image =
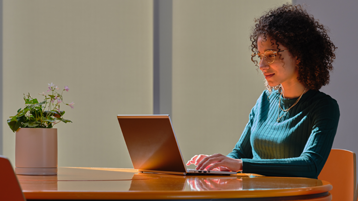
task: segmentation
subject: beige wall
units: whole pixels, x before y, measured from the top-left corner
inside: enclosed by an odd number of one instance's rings
[[[152,113],[152,81],[152,32],[153,27],[152,12],[152,1],[132,0],[73,0],[69,1],[59,0],[3,0],[3,7],[3,44],[4,59],[3,68],[3,120],[15,114],[17,109],[23,106],[22,94],[28,92],[40,98],[37,94],[47,90],[47,84],[53,82],[61,88],[65,85],[70,86],[70,91],[64,94],[65,101],[75,102],[75,109],[66,108],[65,117],[72,120],[73,124],[61,124],[57,125],[59,136],[59,166],[95,166],[132,167],[130,160],[116,117],[120,113]],[[4,124],[3,132],[4,154],[14,162],[14,133]]]
[[[258,17],[271,8],[292,1],[282,0],[258,0],[252,1],[230,0],[174,0],[173,9],[173,118],[176,135],[181,146],[184,160],[188,160],[192,155],[200,153],[210,154],[217,153],[228,154],[238,140],[248,120],[249,112],[264,89],[263,78],[251,61],[249,34],[254,24],[254,18]]]
[[[66,117],[73,120],[73,124],[59,125],[59,166],[85,166],[132,167],[116,118],[117,113],[152,113],[153,109],[152,65],[153,51],[153,2],[149,0],[73,0],[69,1],[59,0],[4,0],[3,79],[4,92],[3,97],[3,120],[15,114],[16,110],[23,106],[22,93],[30,92],[35,95],[47,89],[47,84],[52,82],[62,87],[67,84],[71,89],[65,96],[65,101],[76,102],[75,109],[67,109]],[[279,0],[257,0],[253,1],[235,0],[173,0],[173,98],[172,106],[174,127],[185,160],[198,153],[229,153],[237,141],[248,119],[249,111],[264,88],[262,77],[250,60],[249,33],[253,25],[253,19],[268,9],[289,1]],[[14,157],[14,135],[6,125],[3,129],[4,145],[3,153],[13,161]]]

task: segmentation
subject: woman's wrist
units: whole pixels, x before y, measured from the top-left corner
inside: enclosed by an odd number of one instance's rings
[[[238,167],[236,171],[237,172],[242,172],[243,170],[243,163],[241,159],[236,159],[238,163]]]

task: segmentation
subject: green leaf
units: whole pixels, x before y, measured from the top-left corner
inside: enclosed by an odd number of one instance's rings
[[[57,119],[65,123],[70,123],[68,122],[73,123],[71,120],[69,120],[61,118],[59,118]]]
[[[18,117],[23,116],[30,110],[30,107],[25,107],[24,109],[19,112],[16,116]]]
[[[49,111],[43,111],[43,116],[45,116],[45,117],[49,115],[50,115]]]
[[[17,121],[17,118],[19,117],[15,116],[10,116],[10,119],[8,119],[8,121],[11,120],[12,121]]]
[[[49,110],[51,111],[46,111],[42,112],[45,114],[43,115],[47,117],[47,116],[51,117],[49,116],[54,116],[58,114],[58,111],[54,110]]]
[[[47,122],[54,123],[55,121],[55,119],[51,118],[47,118],[43,117],[42,120],[42,121]]]
[[[42,105],[46,103],[46,99],[45,101],[40,102],[39,105]]]
[[[40,127],[41,124],[40,124],[36,122],[25,122],[27,123],[22,123],[22,126],[26,128],[36,128]]]
[[[39,101],[35,98],[33,99],[27,98],[29,99],[25,99],[25,104],[37,104],[38,102]]]
[[[12,121],[11,119],[8,119],[7,122],[11,130],[14,132],[19,128],[21,124],[20,123],[16,121]]]
[[[30,114],[35,117],[40,117],[41,116],[43,112],[42,113],[42,108],[40,107],[34,107],[36,108],[32,108],[30,111]]]
[[[26,121],[26,118],[24,116],[20,117],[15,117],[15,116],[12,118],[7,120],[7,122],[11,130],[14,132],[19,129],[22,123]]]

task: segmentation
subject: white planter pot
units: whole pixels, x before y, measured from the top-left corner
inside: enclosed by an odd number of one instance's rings
[[[15,156],[15,171],[17,174],[30,175],[57,175],[57,128],[21,128],[16,131]]]

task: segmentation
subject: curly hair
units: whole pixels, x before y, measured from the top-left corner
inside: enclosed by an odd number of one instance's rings
[[[337,48],[330,39],[324,26],[322,25],[310,15],[299,5],[293,5],[285,4],[280,7],[270,10],[266,14],[255,20],[255,25],[250,37],[252,54],[251,59],[258,67],[257,61],[254,61],[254,57],[256,56],[258,51],[257,40],[261,35],[265,40],[269,37],[275,42],[280,53],[279,43],[286,47],[293,57],[296,57],[299,62],[296,67],[298,70],[298,79],[307,89],[318,90],[323,86],[329,83],[330,76],[329,73],[333,68],[332,64],[336,54],[334,52]],[[271,91],[272,87],[269,87],[266,82],[267,88]],[[280,88],[280,85],[273,88],[277,89]],[[278,53],[280,58],[282,54]]]

